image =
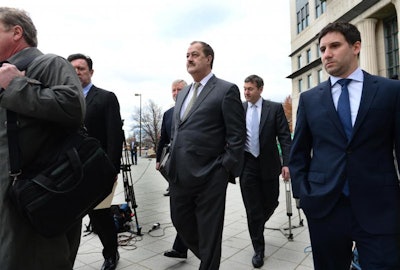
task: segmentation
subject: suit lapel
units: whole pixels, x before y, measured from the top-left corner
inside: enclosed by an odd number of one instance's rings
[[[94,99],[94,98],[97,94],[97,89],[93,84],[89,91],[86,97],[85,98],[86,106],[88,106]]]
[[[359,109],[357,115],[353,130],[353,135],[359,128],[361,124],[365,118],[378,89],[378,83],[376,79],[365,71],[363,71],[364,75],[364,79],[362,92]]]
[[[334,104],[331,91],[331,83],[329,79],[322,84],[321,85],[319,89],[319,92],[321,96],[321,101],[322,107],[326,109],[328,116],[331,120],[336,128],[341,132],[343,136],[347,139],[346,135]]]
[[[260,132],[260,134],[262,130],[270,112],[271,107],[270,106],[269,102],[263,99],[261,111],[261,116],[259,130]]]
[[[190,116],[190,115],[194,113],[206,97],[212,90],[215,86],[217,80],[216,79],[215,75],[213,75],[206,84],[201,91],[198,97],[192,107],[192,108],[186,117],[182,122],[182,123],[186,121]],[[180,106],[181,109],[183,102],[185,99],[188,93],[191,88],[191,84],[187,92],[184,96],[185,96],[183,100],[182,99],[182,103]]]
[[[183,104],[192,86],[192,84],[187,86],[179,92],[175,106],[174,112],[175,118],[176,123],[181,123],[180,118],[180,116]]]

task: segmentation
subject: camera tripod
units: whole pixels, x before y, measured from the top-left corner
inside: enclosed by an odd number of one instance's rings
[[[280,230],[283,235],[290,241],[293,241],[293,236],[292,229],[298,228],[304,226],[303,221],[301,217],[299,201],[298,199],[295,199],[296,205],[298,212],[299,219],[299,223],[296,227],[296,225],[292,225],[292,221],[291,219],[293,214],[292,211],[292,204],[291,185],[290,180],[284,182],[285,184],[286,205],[287,214],[288,218],[288,227],[286,228],[281,228],[283,227],[277,228],[267,228],[265,229],[276,230]]]
[[[131,171],[131,164],[129,161],[129,157],[130,151],[126,148],[128,147],[124,147],[122,156],[121,161],[121,166],[122,176],[124,188],[125,200],[132,210],[136,225],[136,231],[132,232],[139,236],[141,236],[142,235],[140,226],[138,220],[136,209],[138,207],[136,201],[134,191],[132,178]],[[126,142],[124,142],[124,146],[127,146]]]

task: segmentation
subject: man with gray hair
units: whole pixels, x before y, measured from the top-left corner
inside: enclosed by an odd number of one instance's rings
[[[81,230],[81,223],[76,224],[67,232],[52,238],[44,238],[35,231],[11,201],[8,194],[12,179],[9,174],[9,152],[6,123],[6,114],[7,110],[17,113],[18,117],[18,141],[21,155],[22,173],[36,173],[40,164],[45,164],[49,161],[42,157],[56,147],[60,139],[64,137],[67,130],[74,130],[82,124],[85,111],[84,101],[80,82],[74,70],[68,61],[60,56],[44,54],[37,49],[37,31],[31,19],[25,11],[6,7],[0,7],[0,62],[4,63],[0,66],[0,164],[0,261],[2,270],[14,270],[18,269],[31,270],[71,270],[79,247]]]
[[[156,170],[159,170],[160,166],[160,161],[163,149],[166,145],[170,143],[171,136],[172,118],[175,106],[164,112],[162,124],[160,140],[157,148],[156,159]],[[168,257],[179,258],[187,258],[187,251],[188,249],[181,239],[181,237],[177,233],[172,249],[164,253],[164,256]],[[172,82],[172,97],[175,103],[178,93],[188,84],[183,79],[178,79]],[[169,197],[169,187],[164,195]]]

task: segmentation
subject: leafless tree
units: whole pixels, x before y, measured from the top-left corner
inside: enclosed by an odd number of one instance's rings
[[[156,149],[159,140],[161,129],[162,117],[163,115],[161,107],[157,105],[154,101],[150,99],[142,108],[141,115],[141,121],[142,133],[141,131],[142,140],[138,139],[137,141],[142,141],[142,145],[145,143],[149,143],[151,148]],[[139,137],[140,132],[138,131],[140,127],[140,108],[135,108],[132,117],[135,123],[134,127],[131,129],[134,131],[135,137]]]

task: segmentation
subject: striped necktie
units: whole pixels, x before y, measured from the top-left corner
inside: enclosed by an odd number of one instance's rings
[[[191,98],[189,102],[183,115],[181,120],[184,120],[187,116],[191,109],[197,98],[198,93],[198,89],[201,84],[202,83],[196,82],[195,81],[194,86],[193,93]]]

